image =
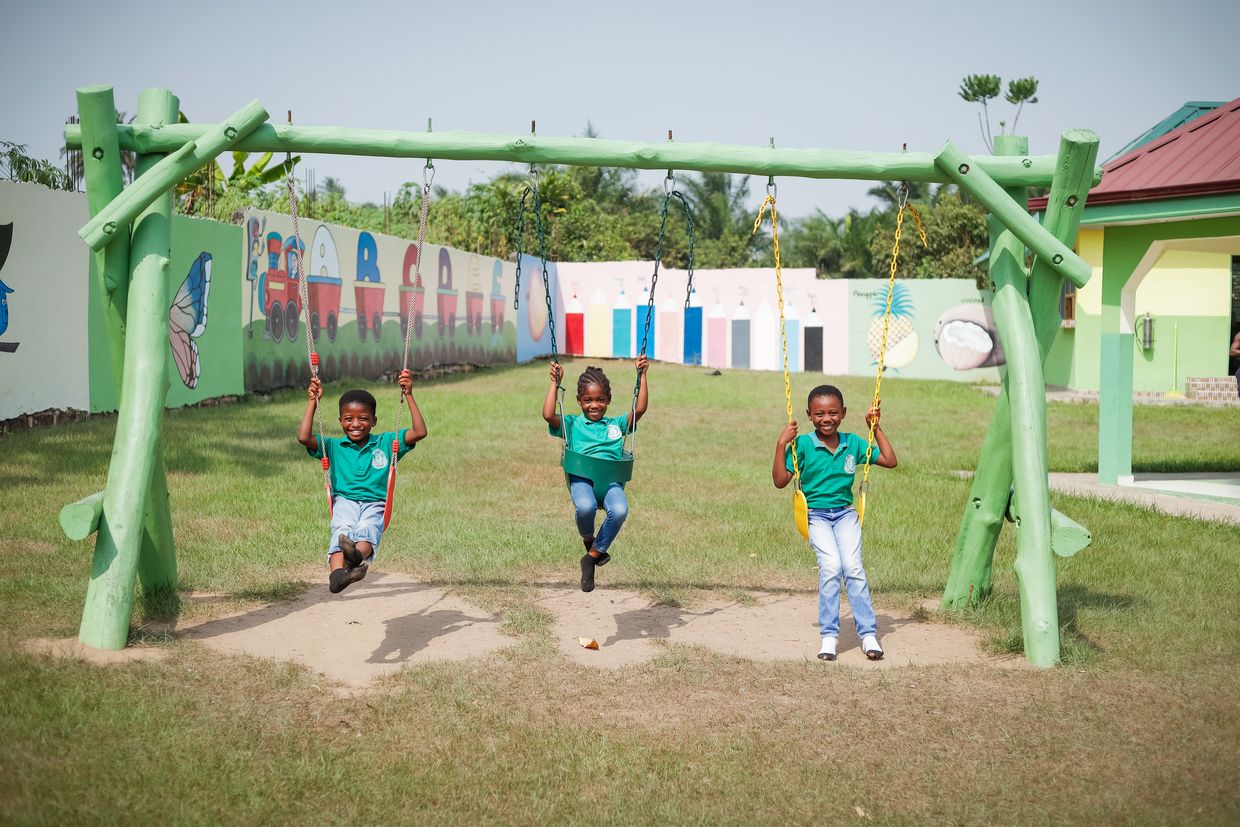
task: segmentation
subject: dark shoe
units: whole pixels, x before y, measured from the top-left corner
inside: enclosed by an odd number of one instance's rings
[[[582,592],[592,592],[596,586],[594,581],[596,562],[594,557],[587,553],[580,559],[581,576],[580,585]]]
[[[360,566],[364,559],[352,540],[342,534],[338,536],[339,546],[344,558],[346,565],[350,570]]]
[[[342,568],[333,570],[329,576],[329,591],[334,594],[341,592],[349,585],[362,579],[366,576],[368,566],[362,565],[350,569]]]
[[[600,556],[594,559],[595,564],[596,568],[604,566],[611,559],[609,553],[603,552]]]

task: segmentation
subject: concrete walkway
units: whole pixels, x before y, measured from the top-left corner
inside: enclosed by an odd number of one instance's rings
[[[1101,484],[1094,473],[1050,473],[1049,483],[1052,490],[1070,494],[1126,502],[1171,515],[1195,517],[1201,519],[1240,525],[1240,473],[1159,474],[1137,475],[1131,485],[1115,486]]]

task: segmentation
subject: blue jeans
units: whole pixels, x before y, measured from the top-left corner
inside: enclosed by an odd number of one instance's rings
[[[862,534],[857,513],[851,505],[838,508],[809,510],[808,517],[811,546],[816,554],[819,571],[819,620],[822,636],[838,637],[840,622],[840,580],[844,581],[858,636],[876,634],[876,621],[865,572],[861,562]]]
[[[385,502],[357,502],[337,495],[333,500],[328,555],[329,561],[332,554],[340,551],[339,536],[342,534],[354,542],[364,541],[369,542],[374,550],[367,560],[373,560],[378,549],[383,532],[383,523]]]
[[[598,506],[592,482],[585,478],[569,474],[569,490],[575,509],[575,514],[578,531],[583,538],[594,536],[592,547],[601,552],[606,552],[616,537],[628,515],[628,503],[622,486],[618,483],[612,483],[608,488],[603,504],[606,516],[600,528],[595,533],[595,523]]]

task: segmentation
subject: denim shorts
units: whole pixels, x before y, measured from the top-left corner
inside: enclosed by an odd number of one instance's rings
[[[385,502],[357,502],[337,495],[333,501],[333,508],[331,522],[331,532],[327,554],[329,561],[332,554],[340,551],[339,538],[342,534],[354,542],[362,541],[369,542],[374,550],[368,560],[373,560],[377,553],[383,532]]]

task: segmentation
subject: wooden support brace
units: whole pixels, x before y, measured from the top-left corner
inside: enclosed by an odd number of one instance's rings
[[[97,531],[103,510],[104,492],[98,492],[80,500],[62,507],[59,516],[59,523],[68,538],[76,541],[85,539]]]
[[[164,158],[115,198],[80,230],[79,234],[93,250],[99,250],[158,198],[185,178],[211,161],[221,152],[233,147],[239,140],[267,120],[268,114],[258,101],[252,101],[224,122],[214,127],[200,138],[184,144]]]
[[[698,142],[641,143],[587,138],[563,138],[483,134],[456,131],[404,132],[338,127],[294,126],[264,124],[236,142],[235,149],[254,152],[294,152],[453,160],[483,160],[546,164],[563,164],[664,170],[669,169],[825,179],[896,180],[943,183],[952,180],[936,166],[933,154],[922,152],[885,153],[808,148],[766,148]],[[143,152],[171,152],[190,141],[200,141],[213,126],[200,124],[172,124],[156,128],[139,125],[118,126],[121,147]],[[1003,186],[1049,186],[1054,173],[1054,156],[978,158],[975,164]],[[74,124],[65,128],[66,145],[73,147],[80,143],[80,132]]]
[[[1025,206],[1014,201],[995,180],[974,160],[965,155],[949,141],[935,158],[935,164],[956,183],[986,207],[990,213],[1014,234],[1026,246],[1063,276],[1079,288],[1085,285],[1092,274],[1092,268],[1066,245],[1041,226],[1028,212]]]

